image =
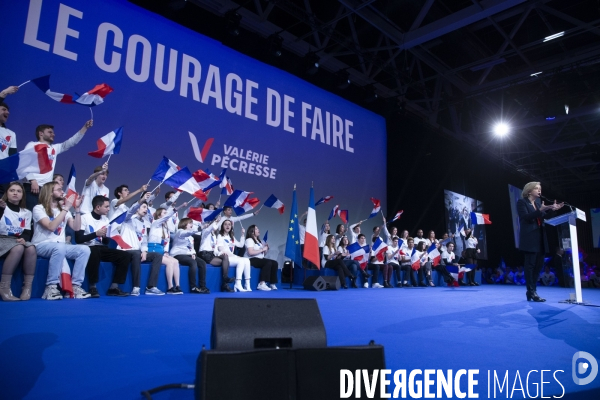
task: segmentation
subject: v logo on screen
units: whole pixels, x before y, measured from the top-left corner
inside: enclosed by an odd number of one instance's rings
[[[199,162],[203,163],[214,141],[214,138],[210,138],[205,142],[203,147],[201,151],[200,150],[197,139],[193,133],[188,131],[190,139],[194,154],[196,158]]]

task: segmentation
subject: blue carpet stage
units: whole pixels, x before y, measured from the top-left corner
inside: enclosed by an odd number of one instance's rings
[[[583,399],[600,398],[600,376],[587,386],[576,386],[571,376],[571,361],[575,351],[587,351],[600,360],[600,308],[558,304],[559,300],[568,298],[569,288],[541,288],[538,292],[549,300],[544,303],[526,303],[523,287],[482,286],[462,288],[349,289],[336,292],[312,292],[296,289],[266,293],[254,291],[248,294],[225,294],[114,298],[104,296],[99,299],[48,301],[37,299],[20,303],[0,302],[0,354],[2,358],[0,377],[0,399],[78,398],[93,399],[140,399],[140,391],[169,383],[193,383],[196,359],[203,344],[209,345],[214,297],[316,298],[324,320],[329,345],[365,345],[371,340],[384,345],[387,367],[393,369],[479,369],[477,392],[487,399],[488,370],[495,371],[502,381],[506,372],[511,390],[518,370],[524,386],[527,374],[531,369],[529,386],[532,397],[541,380],[539,371],[544,369],[544,396],[560,395],[562,390],[551,374],[558,369],[557,378],[565,388],[568,399],[574,394]],[[155,399],[193,399],[193,390],[173,390],[155,395]],[[584,290],[584,300],[600,305],[600,290]],[[506,398],[506,385],[502,394],[498,388],[496,398]],[[523,398],[523,393],[517,389],[511,398]],[[462,389],[466,392],[466,379],[462,379]]]

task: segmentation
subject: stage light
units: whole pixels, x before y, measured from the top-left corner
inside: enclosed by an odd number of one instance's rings
[[[564,105],[565,111],[565,112],[568,116],[569,110],[570,108],[568,104],[566,104]]]
[[[509,131],[509,127],[506,123],[500,122],[502,123],[497,123],[494,127],[494,132],[497,136],[502,137],[507,135]]]
[[[305,72],[307,75],[311,75],[311,76],[316,74],[319,68],[319,64],[320,58],[313,52],[308,52],[304,58],[305,66],[306,67]]]
[[[548,36],[544,38],[543,42],[546,42],[560,37],[564,36],[564,31],[557,33],[553,35]]]
[[[336,87],[341,90],[343,90],[349,87],[351,83],[350,77],[348,72],[346,71],[339,71],[337,75],[336,83]]]
[[[240,32],[239,28],[242,16],[234,10],[231,10],[225,13],[225,29],[228,34],[232,36],[238,36]]]
[[[283,38],[277,34],[273,33],[275,34],[270,35],[268,39],[269,41],[269,54],[275,57],[280,57],[282,54],[283,42]]]

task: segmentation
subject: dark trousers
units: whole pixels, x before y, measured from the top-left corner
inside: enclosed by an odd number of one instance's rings
[[[536,283],[539,278],[544,259],[544,254],[541,252],[524,252],[524,271],[527,291],[531,293],[536,292]]]
[[[431,263],[427,262],[419,268],[418,274],[419,276],[419,283],[423,283],[425,279],[428,283],[432,282],[431,273]]]
[[[25,190],[26,200],[26,208],[31,211],[32,211],[35,206],[39,203],[39,193],[35,194],[31,192],[31,184],[29,183],[24,183],[23,185]],[[41,190],[41,185],[39,189]]]
[[[407,283],[413,286],[417,286],[416,271],[412,269],[411,265],[409,264],[404,264],[402,265],[401,266],[401,270],[405,272],[404,278],[404,282],[405,281],[409,282]]]
[[[379,272],[383,266],[382,264],[373,264],[369,263],[367,268],[372,271],[373,271],[372,276],[372,284],[380,282],[379,281]]]
[[[345,278],[353,276],[341,259],[336,259],[334,260],[328,260],[325,265],[325,268],[329,268],[335,270],[337,273],[342,286],[346,285]]]
[[[351,273],[352,275],[357,276],[358,272],[358,271],[360,268],[360,264],[355,260],[344,259],[343,262]]]
[[[190,286],[190,290],[195,287],[199,286],[202,288],[206,287],[206,265],[205,261],[198,257],[193,258],[189,255],[177,255],[173,257],[178,260],[180,264],[188,266],[188,278]],[[196,283],[196,274],[198,273],[198,285]]]
[[[96,284],[99,280],[99,268],[100,262],[112,262],[115,267],[112,283],[122,284],[125,282],[131,258],[131,253],[123,250],[111,249],[104,245],[95,245],[93,246],[89,246],[91,251],[86,270],[90,284]]]
[[[443,278],[446,283],[452,282],[454,279],[447,270],[445,266],[446,265],[440,264],[435,267],[434,267],[438,274],[441,274]]]
[[[151,262],[151,267],[147,287],[156,287],[158,282],[160,268],[162,263],[162,256],[160,253],[152,252],[147,252],[145,262]],[[131,264],[132,286],[136,287],[140,287],[141,261],[141,250],[127,250],[127,252],[131,253]]]
[[[264,258],[250,257],[250,266],[261,269],[260,277],[260,281],[268,282],[272,284],[277,284],[277,277],[278,265],[277,261],[270,259]]]
[[[393,271],[396,271],[397,282],[401,283],[401,269],[399,265],[394,263],[389,263],[384,265],[383,269],[384,277],[384,281],[391,282]]]

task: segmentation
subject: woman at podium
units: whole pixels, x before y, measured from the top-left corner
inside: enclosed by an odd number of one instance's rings
[[[539,276],[543,262],[545,253],[548,252],[548,245],[544,225],[544,219],[551,212],[560,209],[565,203],[546,205],[541,200],[541,187],[540,182],[529,182],[524,187],[522,193],[522,198],[517,201],[517,209],[520,225],[519,249],[524,253],[524,266],[526,286],[527,290],[526,295],[528,301],[542,302],[546,299],[539,297],[536,291],[536,281]]]

